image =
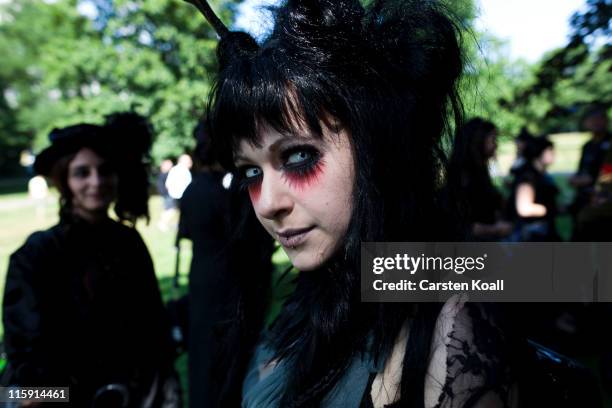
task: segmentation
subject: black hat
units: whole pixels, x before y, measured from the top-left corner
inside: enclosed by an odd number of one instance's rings
[[[55,128],[49,133],[50,146],[40,152],[36,157],[34,164],[34,169],[37,174],[48,176],[57,160],[67,155],[75,153],[84,147],[92,147],[98,150],[102,147],[105,137],[104,127],[95,125],[83,123],[62,128]]]

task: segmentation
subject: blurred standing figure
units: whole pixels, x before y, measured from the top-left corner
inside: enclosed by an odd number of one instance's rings
[[[149,253],[141,237],[133,227],[138,218],[148,218],[148,152],[152,138],[146,120],[135,113],[111,115],[105,127],[83,124],[53,130],[49,137],[52,144],[37,156],[34,168],[37,173],[49,177],[60,192],[60,222],[52,228],[32,234],[23,246],[11,255],[3,303],[3,318],[8,367],[3,383],[21,386],[70,386],[70,401],[66,407],[144,407],[179,407],[178,383],[173,373],[173,359],[166,316]],[[119,222],[109,218],[108,210],[112,202]]]
[[[514,176],[518,172],[520,171],[522,167],[526,162],[524,155],[525,149],[534,138],[532,134],[528,131],[526,127],[523,127],[520,132],[515,139],[516,152],[516,156],[510,170],[510,174]]]
[[[597,179],[607,153],[612,144],[612,138],[608,130],[608,122],[607,111],[604,106],[595,106],[587,111],[582,120],[582,128],[591,133],[591,138],[583,147],[578,169],[575,175],[570,179],[570,183],[576,190],[576,197],[570,209],[574,217],[590,202],[593,194],[593,188]]]
[[[467,122],[457,135],[451,159],[451,169],[449,173],[449,178],[459,178],[455,184],[460,186],[467,202],[467,216],[470,226],[469,230],[475,240],[487,241],[500,239],[510,234],[513,226],[500,218],[503,211],[503,198],[492,183],[488,166],[490,160],[495,156],[497,145],[497,130],[494,124],[481,118],[474,118]]]
[[[191,157],[187,154],[182,154],[178,159],[177,164],[171,168],[168,174],[165,185],[167,189],[169,196],[175,200],[180,200],[185,190],[192,180],[191,170],[193,163]]]
[[[556,201],[559,191],[554,181],[546,170],[554,161],[554,154],[553,145],[546,137],[538,137],[529,142],[524,151],[525,163],[521,170],[516,173],[509,202],[510,215],[516,220],[516,226],[513,235],[513,241],[560,241],[555,224],[556,216],[558,212]]]
[[[189,406],[196,408],[212,407],[216,397],[213,393],[211,370],[211,362],[218,347],[214,342],[213,329],[223,318],[221,307],[225,303],[232,284],[227,269],[227,247],[229,240],[228,224],[229,208],[229,192],[223,187],[222,182],[225,173],[212,155],[210,141],[204,131],[204,125],[202,121],[194,131],[197,144],[194,154],[194,168],[193,181],[187,187],[180,201],[180,217],[179,230],[177,239],[186,238],[193,242],[193,253],[189,279],[189,327],[188,344],[189,378]]]
[[[174,165],[173,160],[169,158],[167,158],[160,163],[159,172],[156,182],[157,190],[163,201],[163,209],[158,226],[163,232],[168,228],[169,222],[176,209],[176,202],[169,194],[166,184],[167,178],[170,171]]]
[[[604,159],[595,184],[593,194],[589,203],[579,212],[577,217],[572,240],[577,241],[612,241],[612,149],[608,149],[607,153]]]
[[[48,196],[48,186],[46,180],[41,175],[36,175],[29,180],[28,185],[28,193],[29,197],[32,201],[35,207],[36,215],[37,218],[40,219],[44,217],[45,208],[46,204],[46,200]]]

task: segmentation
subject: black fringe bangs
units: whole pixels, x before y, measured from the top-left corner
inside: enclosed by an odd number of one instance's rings
[[[218,54],[225,56],[208,105],[211,136],[224,165],[232,168],[232,153],[243,138],[256,145],[259,126],[264,122],[282,133],[294,134],[297,122],[305,125],[315,138],[321,135],[320,122],[330,116],[340,121],[342,125],[372,141],[371,128],[377,127],[377,141],[388,144],[409,136],[411,128],[419,131],[421,139],[436,144],[447,125],[447,104],[456,115],[459,110],[454,93],[455,82],[462,70],[461,53],[456,40],[458,33],[456,25],[437,10],[439,6],[430,1],[373,1],[366,10],[357,0],[285,1],[273,11],[275,22],[274,30],[258,49],[228,57],[233,52],[232,37],[220,41]]]

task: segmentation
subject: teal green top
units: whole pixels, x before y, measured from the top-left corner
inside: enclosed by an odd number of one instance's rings
[[[288,371],[287,362],[283,361],[275,366],[264,371],[260,378],[260,368],[269,363],[274,356],[271,350],[260,343],[256,350],[253,358],[250,363],[243,385],[242,396],[242,408],[272,408],[279,407],[282,395],[284,382]],[[377,367],[370,353],[360,353],[352,359],[351,363],[339,381],[323,400],[320,406],[324,408],[358,408],[363,398],[371,375],[382,371],[383,367]]]

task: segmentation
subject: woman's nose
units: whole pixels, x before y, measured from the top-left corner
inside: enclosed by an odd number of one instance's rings
[[[288,185],[282,177],[274,171],[272,175],[268,172],[261,182],[259,198],[253,203],[255,211],[262,217],[268,219],[276,219],[284,217],[292,211],[294,203],[293,197]]]
[[[93,169],[90,174],[89,177],[89,181],[90,185],[97,187],[98,187],[105,183],[106,177],[105,175],[100,173],[97,169]]]

